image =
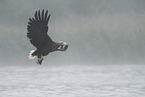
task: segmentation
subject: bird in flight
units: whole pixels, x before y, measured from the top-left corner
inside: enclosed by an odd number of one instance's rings
[[[28,57],[30,58],[28,59],[35,59],[33,58],[38,57],[37,64],[38,64],[42,65],[41,64],[44,58],[43,56],[45,56],[52,52],[57,51],[66,51],[68,47],[68,44],[67,43],[62,41],[58,42],[54,42],[49,36],[47,33],[48,31],[48,23],[51,15],[49,13],[48,15],[48,10],[44,11],[44,8],[41,13],[40,10],[36,11],[34,15],[34,18],[29,18],[29,21],[27,27],[28,33],[27,31],[27,36],[30,40],[31,44],[36,47],[36,50],[31,50],[31,51]]]

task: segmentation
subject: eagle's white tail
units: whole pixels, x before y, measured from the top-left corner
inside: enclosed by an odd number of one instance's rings
[[[29,56],[28,55],[29,60],[32,59],[34,59],[36,56],[31,55],[37,50],[31,50]]]

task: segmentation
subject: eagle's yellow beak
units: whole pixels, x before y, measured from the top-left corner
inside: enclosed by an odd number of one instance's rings
[[[67,45],[67,43],[63,42],[63,45]]]

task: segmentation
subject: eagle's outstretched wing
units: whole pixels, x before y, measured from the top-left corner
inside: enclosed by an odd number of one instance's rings
[[[47,31],[48,33],[48,24],[50,16],[50,15],[51,14],[47,15],[48,13],[48,9],[44,14],[44,10],[42,10],[41,14],[40,11],[41,10],[35,12],[35,18],[29,18],[29,20],[27,28],[28,31],[27,36],[30,40],[31,43],[38,49],[43,49],[45,46],[50,44],[50,46],[53,42],[52,39],[48,36]]]

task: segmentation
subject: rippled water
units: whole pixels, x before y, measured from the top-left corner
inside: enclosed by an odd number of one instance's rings
[[[0,97],[145,97],[145,65],[91,65],[85,66],[81,65],[61,66],[46,66],[44,65],[40,66],[34,65],[36,66],[24,66],[16,66],[4,67],[0,67]]]

